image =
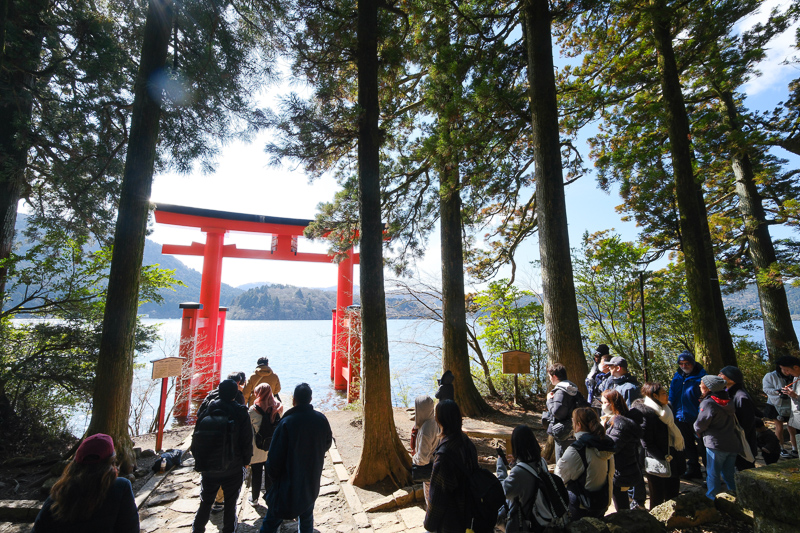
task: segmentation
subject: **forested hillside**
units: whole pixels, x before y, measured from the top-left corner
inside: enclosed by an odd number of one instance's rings
[[[760,307],[757,289],[755,285],[749,285],[745,290],[734,294],[724,296],[724,300],[726,307],[734,307],[753,310],[760,311]],[[785,287],[789,307],[793,320],[800,320],[800,287],[796,287],[786,284]]]
[[[269,320],[331,320],[331,310],[336,306],[336,293],[319,289],[301,288],[287,285],[273,284],[250,289],[234,298],[229,307],[227,319]]]

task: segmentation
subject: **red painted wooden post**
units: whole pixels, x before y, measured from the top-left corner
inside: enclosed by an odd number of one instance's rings
[[[336,336],[337,326],[336,313],[336,309],[332,309],[332,334],[331,341],[332,339],[331,348],[331,366],[330,370],[331,374],[331,381],[335,380],[334,379],[335,371],[336,347]]]
[[[219,307],[219,314],[217,331],[215,359],[215,367],[221,370],[224,336],[226,316],[228,308],[226,307]]]
[[[183,312],[180,337],[179,356],[184,358],[184,365],[181,376],[175,378],[180,381],[176,384],[174,413],[176,418],[184,418],[188,416],[190,409],[192,393],[192,378],[195,367],[195,357],[197,345],[197,336],[198,314],[203,305],[193,302],[187,302],[179,305]]]
[[[336,307],[337,311],[336,360],[334,378],[334,390],[347,390],[347,381],[344,376],[342,370],[348,366],[347,357],[347,329],[344,325],[346,316],[346,310],[348,306],[352,305],[353,291],[353,251],[352,249],[348,251],[347,257],[341,261],[338,266],[338,275]]]
[[[215,384],[220,382],[221,370],[216,357],[221,279],[221,270],[223,255],[224,237],[225,229],[203,228],[206,233],[206,243],[204,249],[203,271],[201,281],[200,302],[203,306],[203,312],[201,316],[206,319],[198,332],[200,336],[200,355],[198,359],[200,373],[192,396],[192,400],[201,400],[212,390]]]

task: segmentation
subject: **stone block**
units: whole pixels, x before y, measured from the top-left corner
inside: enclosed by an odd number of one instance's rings
[[[727,493],[721,493],[717,495],[714,503],[717,510],[732,517],[736,520],[752,525],[753,525],[753,512],[742,508],[734,495]]]
[[[796,523],[789,524],[769,519],[755,514],[754,521],[754,533],[795,533],[798,531],[798,527]]]
[[[376,530],[385,528],[399,523],[399,518],[397,514],[392,512],[379,515],[380,516],[373,517],[372,522],[373,528],[377,529]]]
[[[199,503],[195,500],[191,499],[181,499],[174,502],[170,507],[170,509],[176,512],[181,513],[196,513],[199,507]]]
[[[398,510],[398,514],[405,525],[407,529],[411,529],[422,526],[426,514],[424,510],[417,506],[413,506]]]
[[[650,514],[669,529],[683,529],[720,520],[721,516],[715,507],[713,502],[700,492],[692,492],[678,496],[674,499],[665,502],[651,510]]]
[[[752,510],[755,515],[763,517],[773,521],[787,523],[796,523],[798,510],[791,505],[786,505],[786,502],[800,502],[800,458],[795,460],[783,461],[763,467],[750,469],[736,473],[737,496],[742,507]]]
[[[413,488],[403,488],[396,491],[391,495],[395,498],[398,507],[403,507],[412,504],[415,500],[415,492]]]
[[[166,527],[167,521],[163,518],[155,515],[143,520],[140,524],[140,531],[143,533],[149,533],[160,530]]]
[[[601,520],[596,518],[583,518],[577,521],[572,522],[567,526],[566,531],[569,533],[610,533],[607,524]]]
[[[339,486],[338,484],[334,484],[332,485],[324,486],[320,488],[319,496],[323,496],[335,494],[339,492]]]
[[[155,450],[151,449],[145,449],[141,451],[140,458],[143,458],[154,457],[156,454]]]
[[[393,496],[389,495],[391,496],[384,497],[369,503],[364,511],[371,512],[385,511],[393,509],[397,507],[397,503]]]
[[[372,527],[366,513],[362,512],[361,513],[357,513],[353,515],[355,521],[358,528],[361,529]]]
[[[28,523],[18,523],[0,522],[0,533],[30,533],[32,528],[32,524]]]
[[[33,522],[41,509],[43,502],[36,500],[0,500],[0,522]]]
[[[324,476],[322,476],[320,480],[320,486],[326,486],[332,484],[335,480],[332,478]]]
[[[162,493],[148,499],[146,503],[147,507],[153,507],[163,505],[174,502],[178,499],[179,495],[177,492],[168,492],[166,493]]]
[[[663,524],[656,518],[645,511],[637,510],[624,510],[610,514],[604,517],[603,521],[608,524],[611,531],[614,531],[613,525],[627,533],[664,533],[666,530]]]

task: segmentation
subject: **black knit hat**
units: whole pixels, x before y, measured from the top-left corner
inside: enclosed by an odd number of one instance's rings
[[[595,356],[609,355],[607,354],[611,353],[609,351],[609,347],[605,344],[599,344],[597,348],[596,347]]]
[[[734,366],[726,366],[720,370],[720,373],[737,384],[743,384],[743,375],[740,369]]]
[[[221,382],[218,387],[219,395],[220,399],[224,401],[233,401],[238,391],[238,384],[234,381],[230,379],[226,379]]]
[[[685,351],[684,351],[678,356],[677,361],[679,363],[683,361],[688,361],[692,363],[696,363],[695,359],[691,353],[687,350]]]

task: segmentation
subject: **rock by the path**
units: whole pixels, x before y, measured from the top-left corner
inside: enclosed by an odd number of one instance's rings
[[[735,496],[728,493],[721,493],[717,495],[714,503],[717,510],[733,518],[738,521],[744,522],[750,525],[754,525],[753,512],[747,509],[743,509]]]
[[[755,514],[754,521],[754,531],[757,533],[796,533],[799,527],[795,524],[788,524],[772,520]]]
[[[43,502],[36,500],[2,500],[0,503],[0,522],[33,522],[41,509]]]
[[[756,521],[756,532],[767,531],[777,531],[777,529],[760,529],[759,524],[783,523],[797,531],[797,508],[786,503],[800,501],[800,458],[795,460],[783,461],[764,467],[745,470],[736,474],[737,496],[742,507],[753,511]]]
[[[335,494],[339,492],[339,485],[337,484],[334,484],[330,485],[321,487],[319,495],[322,496],[330,495],[331,494]]]
[[[609,528],[607,524],[600,519],[587,517],[568,524],[566,531],[569,533],[609,533]]]
[[[637,510],[623,510],[606,516],[603,520],[609,526],[609,530],[613,533],[619,528],[620,531],[627,533],[664,533],[666,530],[663,524],[653,516],[645,511]]]
[[[176,512],[183,513],[196,513],[199,507],[199,501],[192,499],[182,499],[175,502],[170,508],[172,510]]]
[[[167,523],[166,519],[156,515],[154,515],[140,522],[140,531],[143,533],[148,533],[160,530],[165,527]]]
[[[665,502],[650,511],[650,514],[669,529],[682,529],[720,520],[721,516],[715,507],[713,502],[700,492],[692,492],[680,495],[676,498]]]

